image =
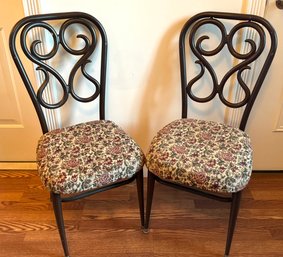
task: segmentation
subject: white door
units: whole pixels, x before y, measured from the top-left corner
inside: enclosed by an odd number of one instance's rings
[[[0,11],[0,162],[14,161],[18,162],[35,160],[35,150],[38,139],[41,133],[39,123],[31,102],[18,73],[10,56],[8,43],[10,30],[17,21],[24,16],[22,0],[10,0],[8,1],[2,1]],[[30,66],[29,73],[33,75],[32,66]]]
[[[265,10],[265,17],[274,27],[277,33],[278,39],[278,48],[270,71],[263,85],[263,87],[254,106],[253,112],[250,118],[248,126],[248,131],[251,136],[254,150],[254,169],[259,170],[283,170],[283,22],[283,10],[278,9],[276,6],[276,0],[268,0]]]

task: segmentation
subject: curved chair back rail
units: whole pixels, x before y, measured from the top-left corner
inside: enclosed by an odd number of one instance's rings
[[[244,106],[244,111],[239,126],[241,130],[244,130],[247,123],[250,112],[268,71],[275,54],[277,46],[277,39],[275,30],[268,21],[261,17],[253,15],[230,13],[206,12],[196,15],[187,21],[181,32],[179,40],[180,62],[182,93],[182,117],[187,118],[188,109],[187,105],[189,96],[191,100],[202,103],[210,101],[217,95],[223,104],[231,108],[240,108]],[[219,54],[226,45],[232,57],[240,61],[237,65],[233,66],[223,77],[220,81],[212,64],[205,58]],[[243,72],[251,69],[251,65],[261,56],[266,46],[266,35],[269,35],[270,43],[269,50],[265,61],[254,84],[255,85],[247,85],[243,78]],[[255,42],[254,38],[244,40],[250,47],[249,53],[241,53],[234,47],[233,42],[236,34],[243,29],[254,29],[258,35],[258,42]],[[243,92],[244,98],[237,103],[225,98],[223,91],[229,79],[236,74],[237,81]],[[210,39],[208,35],[200,32],[200,28],[208,24],[212,25],[219,29],[220,35],[219,43],[213,50],[205,50],[202,45],[205,41]],[[198,97],[194,94],[192,89],[195,84],[202,79],[205,72],[209,73],[212,83],[212,91],[207,97]],[[187,75],[189,67],[187,69],[186,48],[187,44],[198,61],[194,62],[200,67],[200,73],[188,82]],[[240,22],[228,29],[224,23],[231,20],[236,20]]]
[[[46,133],[48,130],[47,124],[42,107],[49,109],[54,109],[62,107],[67,101],[70,95],[76,100],[82,102],[89,102],[95,100],[99,95],[99,113],[100,119],[105,119],[105,93],[107,58],[107,38],[106,33],[101,23],[95,18],[89,14],[77,12],[72,12],[68,13],[60,13],[36,15],[27,17],[22,19],[13,27],[9,43],[12,56],[32,101],[38,115],[43,132]],[[69,54],[79,57],[77,61],[73,66],[67,79],[64,79],[61,74],[49,65],[48,61],[57,56],[63,55],[62,49]],[[16,43],[17,37],[19,37],[21,49],[29,60],[34,63],[38,72],[42,72],[44,79],[37,91],[35,84],[33,86],[19,55],[19,50]],[[80,72],[88,80],[92,83],[95,88],[94,93],[87,97],[80,97],[75,90],[75,76]],[[80,49],[74,49],[67,40],[66,31],[74,25],[78,25],[86,28],[87,33],[75,35],[77,39],[83,41],[84,46]],[[49,103],[44,98],[44,93],[51,80],[52,76],[61,87],[62,94],[61,98],[55,103]],[[40,38],[36,38],[27,44],[29,33],[32,33],[32,29],[40,29],[44,29],[49,32],[53,41],[52,49],[45,53],[40,52],[40,49],[47,48],[47,42]],[[86,70],[86,66],[93,61],[89,59],[98,49],[98,42],[101,43],[100,62],[100,77],[97,79],[91,76]],[[48,22],[53,20],[62,21],[58,29],[58,24],[53,25]],[[75,28],[71,33],[76,33]]]

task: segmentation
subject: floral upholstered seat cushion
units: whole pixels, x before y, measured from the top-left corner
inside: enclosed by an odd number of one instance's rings
[[[216,122],[191,119],[181,119],[172,122],[159,131],[152,141],[146,157],[146,164],[149,170],[161,178],[165,180],[214,192],[229,193],[240,191],[246,186],[250,178],[252,170],[252,151],[249,137],[246,133],[236,128]]]
[[[137,172],[142,169],[144,162],[144,156],[140,148],[124,131],[111,121],[102,120],[98,121],[89,122],[51,131],[45,134],[40,138],[37,149],[37,158],[39,174],[44,185],[55,193],[71,194],[97,188],[130,178]]]

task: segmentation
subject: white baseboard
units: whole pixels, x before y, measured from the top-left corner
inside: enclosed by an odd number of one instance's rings
[[[36,162],[0,162],[0,173],[2,169],[3,170],[35,170],[37,169],[37,165]]]

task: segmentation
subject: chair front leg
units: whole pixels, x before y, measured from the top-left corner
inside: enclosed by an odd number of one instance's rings
[[[155,178],[153,174],[149,171],[148,172],[147,189],[147,198],[146,213],[146,217],[145,221],[144,232],[147,233],[148,231],[150,218],[152,203],[154,190],[155,182]]]
[[[141,224],[142,230],[144,227],[144,188],[143,173],[143,169],[137,173],[136,179],[137,189],[139,205],[140,214]]]
[[[234,193],[232,195],[232,199],[230,213],[229,224],[227,238],[226,244],[225,253],[224,257],[228,257],[230,252],[231,245],[233,237],[236,224],[237,220],[238,212],[239,212],[240,204],[241,199],[242,191],[238,191],[240,192]]]
[[[60,194],[52,193],[51,192],[51,197],[53,205],[54,214],[55,214],[56,221],[60,236],[62,245],[64,250],[65,257],[70,257],[68,247],[65,230],[63,215],[62,208],[62,200]]]

